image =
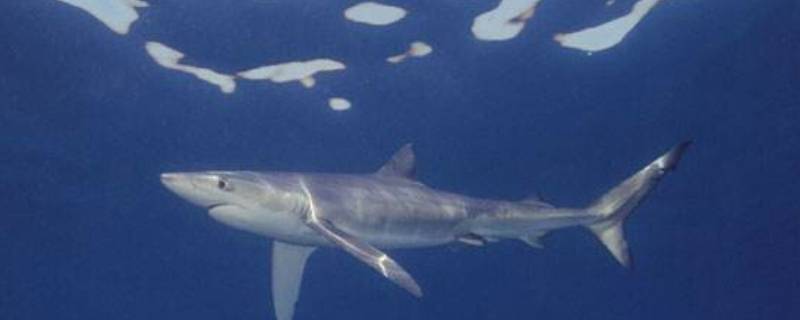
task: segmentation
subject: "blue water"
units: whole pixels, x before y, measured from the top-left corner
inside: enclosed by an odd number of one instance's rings
[[[800,7],[796,1],[664,1],[619,46],[590,56],[560,47],[550,39],[555,32],[578,29],[614,16],[598,1],[544,0],[528,28],[514,40],[498,43],[477,42],[468,31],[473,17],[495,5],[495,1],[402,1],[411,14],[403,22],[384,30],[342,20],[341,11],[355,1],[152,1],[126,37],[115,34],[86,13],[56,1],[30,0],[0,2],[0,289],[0,319],[272,319],[269,285],[270,241],[222,226],[164,189],[157,178],[160,172],[214,169],[368,172],[376,169],[404,142],[416,144],[419,179],[434,187],[481,197],[517,199],[536,192],[558,205],[584,205],[681,139],[696,141],[679,166],[630,218],[625,228],[636,264],[632,271],[619,267],[591,234],[578,228],[556,232],[545,239],[546,250],[536,250],[514,240],[476,249],[460,246],[390,251],[417,279],[427,295],[419,301],[340,251],[324,249],[310,258],[295,319],[797,319],[800,315]],[[144,51],[144,41],[161,41],[188,54],[187,62],[231,73],[270,62],[334,56],[349,64],[347,72],[322,77],[313,91],[297,86],[242,81],[232,96],[187,75],[158,67]],[[434,45],[434,54],[395,67],[382,60],[418,38]],[[334,94],[354,101],[350,112],[333,112],[325,104]]]

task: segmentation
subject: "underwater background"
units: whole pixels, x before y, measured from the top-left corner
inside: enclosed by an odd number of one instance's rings
[[[358,1],[152,0],[126,36],[119,35],[79,9],[54,0],[0,1],[0,286],[0,319],[273,319],[269,287],[270,241],[220,224],[168,192],[158,181],[161,172],[219,169],[308,171],[353,173],[375,171],[402,143],[415,143],[419,180],[433,187],[477,197],[517,200],[535,192],[557,205],[582,206],[683,139],[695,141],[674,174],[670,174],[625,224],[635,266],[631,271],[621,268],[590,233],[576,227],[548,235],[542,251],[516,240],[478,248],[456,245],[417,250],[391,250],[392,255],[417,279],[426,297],[415,299],[341,251],[324,249],[310,257],[294,319],[798,319],[800,310],[800,3],[793,0],[751,1],[708,0],[662,1],[617,47],[591,54],[558,46],[553,34],[582,28],[627,12],[634,1],[620,1],[607,8],[604,1],[544,0],[518,37],[502,42],[477,41],[469,31],[473,18],[497,5],[497,1],[381,1],[406,8],[409,16],[393,26],[376,28],[346,21],[341,12]],[[346,72],[320,76],[315,87],[242,81],[230,95],[189,75],[159,67],[143,48],[146,41],[160,41],[187,53],[186,63],[231,73],[274,61],[333,56],[348,63]],[[419,38],[434,46],[430,56],[393,65],[383,60]],[[326,107],[328,97],[342,95],[352,101],[352,109],[337,112]]]

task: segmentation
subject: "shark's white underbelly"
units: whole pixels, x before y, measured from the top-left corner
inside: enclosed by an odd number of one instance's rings
[[[395,222],[391,219],[357,220],[352,216],[344,217],[340,216],[331,218],[341,229],[377,247],[384,248],[411,248],[441,245],[453,241],[456,236],[454,231],[457,221],[432,225],[420,223],[412,223],[407,219],[399,219]],[[268,212],[249,212],[235,206],[222,206],[209,211],[210,216],[220,222],[238,229],[258,234],[268,238],[294,244],[312,246],[329,246],[333,245],[307,226],[303,220],[294,215],[280,214]]]

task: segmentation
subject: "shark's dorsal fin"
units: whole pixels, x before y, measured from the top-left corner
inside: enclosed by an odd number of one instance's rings
[[[416,171],[415,160],[412,144],[405,144],[375,173],[378,175],[384,176],[399,177],[413,179]]]
[[[545,201],[541,195],[541,194],[537,192],[537,193],[531,195],[519,201],[519,202],[546,208],[552,208],[553,206]]]

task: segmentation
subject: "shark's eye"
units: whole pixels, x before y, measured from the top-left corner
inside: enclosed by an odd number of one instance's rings
[[[225,179],[223,178],[219,178],[217,185],[220,190],[229,191],[230,191],[233,189],[231,184]]]

